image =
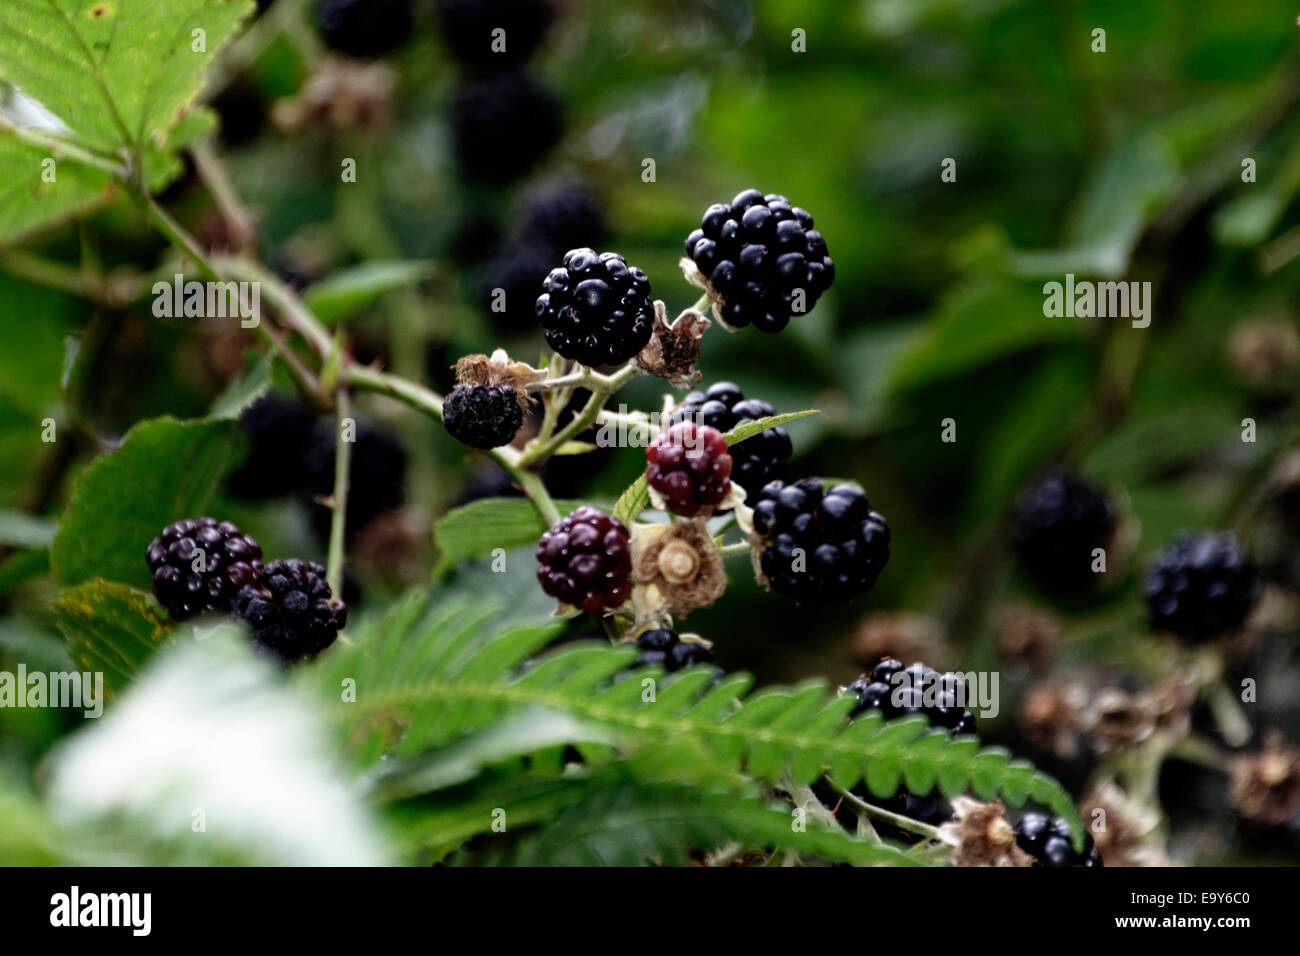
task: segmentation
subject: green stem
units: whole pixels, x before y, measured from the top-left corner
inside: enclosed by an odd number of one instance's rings
[[[596,421],[608,396],[636,375],[639,371],[634,362],[630,362],[617,372],[607,377],[584,367],[574,374],[555,381],[570,380],[570,384],[579,384],[591,390],[591,397],[580,413],[563,428],[548,438],[536,438],[524,451],[520,460],[521,465],[532,465],[544,461],[565,443],[584,431]]]
[[[331,500],[332,513],[328,551],[327,581],[335,595],[341,595],[344,560],[344,547],[346,528],[346,509],[349,483],[352,442],[344,440],[344,429],[351,416],[351,403],[348,389],[341,385],[336,392],[335,476]]]
[[[723,558],[728,557],[741,555],[750,553],[751,549],[749,542],[740,542],[722,546],[718,548],[718,552]]]
[[[506,465],[507,469],[521,486],[539,514],[548,525],[553,525],[560,520],[561,516],[555,503],[550,496],[538,474],[516,466]]]
[[[702,294],[690,308],[693,311],[703,313],[708,306],[711,300],[710,294],[707,291]]]
[[[948,842],[938,828],[866,802],[848,790],[832,785],[835,790],[856,809],[869,816],[892,824],[898,827],[939,842]]]

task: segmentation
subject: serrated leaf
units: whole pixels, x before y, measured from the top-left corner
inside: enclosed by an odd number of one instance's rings
[[[489,556],[498,548],[509,550],[535,543],[548,526],[527,498],[491,498],[473,502],[449,512],[433,523],[434,542],[439,552],[439,559],[433,574],[438,575],[462,561]],[[580,506],[580,502],[556,502],[561,514],[566,514]]]
[[[123,582],[144,589],[152,586],[144,555],[151,540],[170,522],[186,517],[199,517],[209,506],[237,447],[237,426],[232,421],[180,421],[168,417],[143,421],[131,429],[116,450],[95,460],[79,475],[51,546],[51,566],[56,580],[68,585],[94,578]]]
[[[104,674],[106,692],[110,697],[126,686],[157,649],[171,641],[174,625],[144,591],[119,583],[96,578],[64,592],[58,602],[57,624],[64,637],[69,655],[77,666]]]
[[[621,494],[614,507],[613,516],[620,520],[625,526],[629,526],[647,506],[649,502],[649,490],[647,478],[642,474]]]
[[[428,279],[433,273],[433,262],[425,260],[371,261],[339,271],[308,288],[304,295],[305,302],[320,320],[329,323],[355,313],[385,294]]]
[[[780,414],[742,422],[732,429],[722,435],[729,445],[733,445],[760,433],[799,419],[820,413],[819,409],[809,409],[800,411]]]
[[[273,353],[269,352],[258,359],[251,369],[231,382],[214,402],[207,416],[208,420],[236,419],[270,389],[272,382],[271,376]]]

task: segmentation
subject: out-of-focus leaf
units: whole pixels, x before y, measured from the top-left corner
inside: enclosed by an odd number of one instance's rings
[[[272,353],[268,352],[257,361],[254,366],[243,375],[233,380],[230,384],[214,402],[208,414],[209,420],[230,419],[237,419],[242,412],[264,395],[271,387]]]
[[[67,591],[60,597],[58,622],[69,654],[77,666],[104,675],[106,692],[111,696],[123,689],[158,648],[172,640],[173,625],[143,591],[115,582],[94,579]]]
[[[434,574],[440,574],[461,561],[489,556],[498,548],[508,551],[521,546],[535,543],[547,526],[531,502],[525,498],[491,498],[472,502],[448,513],[435,521],[433,528],[434,542],[440,554]],[[582,502],[556,502],[561,514],[566,514],[580,506]]]
[[[418,260],[404,261],[371,261],[341,271],[309,287],[304,294],[305,301],[319,319],[326,322],[332,322],[359,311],[386,293],[400,289],[427,279],[433,274],[433,262]]]

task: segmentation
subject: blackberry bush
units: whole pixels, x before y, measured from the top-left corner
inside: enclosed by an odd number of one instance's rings
[[[703,392],[695,391],[688,394],[672,413],[670,423],[692,420],[725,433],[730,431],[743,421],[765,418],[776,414],[774,407],[765,401],[745,398],[740,388],[732,382],[717,382]],[[748,501],[752,503],[768,482],[780,478],[793,450],[789,435],[783,427],[775,427],[730,446],[729,451],[733,461],[732,480],[744,488]]]
[[[1187,643],[1201,643],[1226,633],[1240,625],[1251,609],[1259,589],[1259,579],[1255,568],[1234,536],[1223,532],[1183,536],[1161,554],[1147,575],[1144,588],[1148,603],[1153,630],[1171,632]]]
[[[210,516],[194,519],[183,519],[165,527],[147,548],[146,559],[152,578],[154,595],[174,620],[183,621],[207,611],[226,611],[237,591],[253,582],[262,567],[260,545],[231,522],[219,522]]]
[[[342,601],[334,598],[326,577],[325,568],[314,562],[291,559],[269,562],[253,581],[241,588],[233,601],[233,612],[248,624],[258,645],[276,655],[282,662],[289,664],[313,658],[332,643],[346,623],[347,607]]]
[[[1050,473],[1025,493],[1018,502],[1015,532],[1015,542],[1024,570],[1046,590],[1058,592],[1082,592],[1094,586],[1098,578],[1092,569],[1095,549],[1108,547],[1115,531],[1116,518],[1109,500],[1099,488],[1059,468]]]
[[[544,592],[564,603],[593,614],[599,614],[619,608],[631,594],[631,558],[629,532],[619,520],[592,506],[583,506],[558,522],[540,538],[536,551],[539,567],[537,575]]]
[[[709,426],[698,426],[692,421],[684,421],[670,427],[655,438],[646,451],[648,485],[662,496],[666,509],[675,514],[690,518],[702,514],[706,516],[726,498],[731,488],[732,460],[725,441],[718,430]]]
[[[545,333],[547,343],[559,354],[592,367],[621,364],[634,356],[649,342],[654,316],[649,279],[639,268],[629,266],[623,256],[612,252],[598,254],[591,248],[572,249],[564,256],[563,264],[549,273],[535,304],[536,315]]]

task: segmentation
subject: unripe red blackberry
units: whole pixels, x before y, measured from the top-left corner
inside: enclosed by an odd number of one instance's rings
[[[488,449],[509,445],[523,423],[523,411],[519,403],[515,389],[506,384],[458,384],[448,396],[443,407],[443,424],[450,435],[458,441],[475,448]]]
[[[232,611],[250,625],[255,639],[260,646],[275,653],[285,664],[312,658],[332,643],[346,622],[347,608],[342,601],[334,598],[323,566],[314,562],[290,559],[270,562],[262,569],[255,582],[242,588],[235,597]]]
[[[855,597],[873,588],[889,557],[890,530],[883,516],[872,510],[864,493],[853,485],[841,484],[825,490],[819,478],[806,478],[789,485],[777,480],[764,487],[753,507],[753,529],[761,540],[760,567],[771,589],[797,599],[818,603],[831,603]]]
[[[704,392],[690,392],[672,413],[670,423],[688,420],[713,427],[725,434],[743,421],[760,419],[777,414],[772,404],[756,399],[745,399],[740,388],[732,382],[716,382]],[[752,505],[767,482],[780,478],[793,450],[789,435],[783,427],[776,427],[730,445],[729,452],[733,461],[732,480],[745,489],[748,500]]]
[[[562,266],[552,270],[543,284],[543,292],[536,300],[535,311],[549,345],[559,354],[590,366],[621,364],[636,355],[648,342],[653,328],[654,312],[649,279],[641,269],[629,266],[623,256],[613,252],[598,253],[589,248],[571,249],[564,257]]]
[[[746,189],[729,204],[714,204],[706,210],[701,225],[686,239],[686,252],[722,301],[721,316],[729,326],[739,327],[751,324],[763,332],[779,332],[797,311],[809,311],[834,279],[834,264],[827,252],[826,243],[808,213],[777,194],[764,195],[755,189]]]
[[[539,567],[537,576],[544,592],[562,602],[597,615],[618,608],[627,600],[632,591],[630,536],[624,525],[617,519],[592,506],[583,506],[558,522],[540,538],[536,551]]]
[[[153,579],[153,593],[174,620],[183,621],[206,611],[226,611],[238,590],[255,580],[262,567],[260,545],[231,522],[218,522],[209,516],[195,519],[184,519],[167,526],[151,543],[146,552],[146,560]]]
[[[1100,855],[1090,834],[1085,833],[1084,849],[1081,853],[1074,851],[1069,823],[1062,817],[1049,818],[1043,814],[1029,813],[1023,816],[1015,827],[1016,841],[1019,847],[1035,859],[1037,865],[1052,867],[1081,866],[1086,867],[1099,867],[1103,865]]]
[[[1171,632],[1187,643],[1202,643],[1232,630],[1246,618],[1259,591],[1259,580],[1256,570],[1233,535],[1225,533],[1181,537],[1162,554],[1148,573],[1144,588],[1148,602],[1153,630]]]
[[[659,434],[646,449],[646,474],[649,487],[661,495],[668,511],[686,517],[709,513],[727,497],[731,489],[732,460],[725,440],[718,430],[709,426],[698,426],[691,420],[673,425]]]

